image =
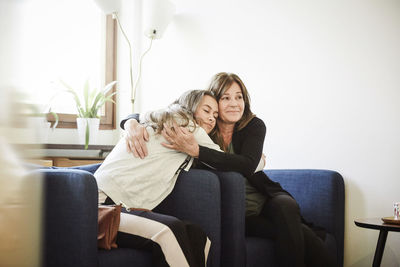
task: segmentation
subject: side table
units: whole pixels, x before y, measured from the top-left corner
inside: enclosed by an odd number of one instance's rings
[[[389,231],[400,232],[400,225],[398,224],[389,224],[385,223],[379,218],[371,218],[369,219],[358,219],[354,221],[357,226],[364,228],[374,229],[380,231],[374,256],[373,265],[371,266],[376,267],[380,266],[384,250],[387,237]]]

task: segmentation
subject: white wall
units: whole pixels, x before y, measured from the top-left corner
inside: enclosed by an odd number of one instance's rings
[[[162,39],[155,41],[152,49],[144,61],[139,112],[165,106],[185,90],[205,87],[212,75],[220,71],[234,72],[240,75],[251,93],[253,111],[267,123],[268,130],[264,151],[268,160],[268,168],[309,168],[337,170],[345,178],[346,198],[345,266],[367,266],[371,263],[378,235],[377,231],[358,228],[354,225],[353,219],[367,217],[380,217],[392,215],[392,203],[400,200],[399,190],[400,128],[400,1],[340,1],[287,0],[283,1],[261,0],[175,0],[178,12]],[[398,266],[400,262],[400,235],[389,233],[382,266]],[[130,111],[126,105],[119,110],[120,118]],[[142,51],[149,40],[143,39],[143,43],[138,42]]]

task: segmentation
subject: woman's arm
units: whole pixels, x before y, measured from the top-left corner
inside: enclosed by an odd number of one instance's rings
[[[168,143],[160,143],[165,147],[182,152],[189,155],[189,156],[197,158],[199,154],[199,146],[201,146],[214,150],[222,152],[219,146],[213,142],[204,129],[197,125],[194,131],[192,132],[186,127],[179,126],[174,120],[171,127],[164,123],[164,129],[162,130],[162,134]]]
[[[254,118],[245,128],[240,131],[234,133],[232,140],[235,154],[221,153],[202,146],[199,147],[199,160],[221,171],[237,171],[247,177],[251,176],[255,171],[260,161],[262,154],[263,147],[266,131],[265,123],[260,118]]]
[[[261,157],[266,130],[265,124],[259,118],[254,118],[245,128],[238,132],[234,133],[232,142],[234,147],[235,154],[231,154],[217,151],[201,145],[199,145],[193,135],[188,132],[167,128],[163,131],[163,135],[169,143],[163,145],[169,148],[177,150],[198,158],[202,162],[213,168],[222,171],[236,171],[247,177],[253,174],[256,169]]]

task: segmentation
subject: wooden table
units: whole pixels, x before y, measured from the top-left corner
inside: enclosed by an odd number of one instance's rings
[[[373,263],[373,267],[377,267],[380,266],[384,250],[387,237],[389,231],[400,232],[400,224],[388,224],[383,222],[382,219],[378,218],[371,218],[369,219],[358,219],[354,221],[356,225],[360,227],[378,230],[380,231],[375,252]]]

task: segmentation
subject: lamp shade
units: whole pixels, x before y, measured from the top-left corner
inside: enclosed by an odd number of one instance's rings
[[[106,14],[111,14],[118,11],[120,6],[120,1],[118,0],[94,0],[94,1],[99,8]]]
[[[175,13],[175,5],[169,0],[145,0],[143,4],[143,17],[144,33],[147,37],[151,38],[160,39],[162,36],[168,25],[172,19]]]

